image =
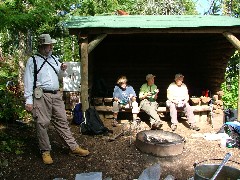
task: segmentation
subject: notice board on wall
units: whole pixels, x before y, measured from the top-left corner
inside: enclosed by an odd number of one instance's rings
[[[81,84],[80,86],[81,81],[80,66],[81,66],[80,62],[65,62],[63,63],[67,64],[67,70],[68,76],[64,77],[63,80],[63,91],[69,91],[80,92]]]

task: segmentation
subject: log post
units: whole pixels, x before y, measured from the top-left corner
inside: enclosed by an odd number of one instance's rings
[[[201,105],[201,103],[200,98],[194,97],[190,98],[190,99],[194,107],[197,107]],[[199,122],[200,120],[200,112],[193,112],[194,114],[194,118],[196,122]]]
[[[95,38],[92,42],[88,43],[88,36],[86,35],[79,35],[79,45],[81,61],[81,89],[80,94],[82,106],[82,111],[85,112],[89,107],[89,102],[88,81],[88,55],[104,38],[108,35],[104,34],[103,35],[99,35],[96,39]]]
[[[223,34],[236,49],[240,52],[240,42],[232,33],[228,32],[224,32]],[[240,78],[238,79],[238,85],[238,117],[237,117],[239,121],[240,119]],[[240,77],[240,69],[239,67],[239,74],[238,78],[239,76]],[[240,66],[240,62],[239,60],[239,64]]]
[[[208,104],[211,99],[210,97],[201,96],[200,98],[201,100],[201,105],[202,107],[206,107],[207,109],[208,105]],[[209,112],[205,111],[201,112],[201,116],[200,114],[201,118],[200,116],[200,121],[205,122],[207,122]]]
[[[86,37],[81,37],[81,42],[80,46],[81,52],[80,51],[81,55],[81,97],[82,109],[84,113],[89,107],[88,92],[88,38]]]
[[[100,35],[94,39],[94,40],[89,43],[88,49],[88,53],[90,53],[103,39],[108,35],[106,34],[102,34]]]

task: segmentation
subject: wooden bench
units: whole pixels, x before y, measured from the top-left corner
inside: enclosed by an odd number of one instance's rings
[[[197,105],[195,106],[191,106],[193,109],[194,115],[197,122],[204,121],[208,121],[209,118],[211,118],[211,110],[210,106],[206,105],[201,105],[203,106]],[[112,98],[94,98],[93,101],[94,104],[93,104],[98,112],[106,113],[107,112],[112,112]],[[164,113],[170,112],[168,111],[170,110],[166,107],[158,107],[157,111],[158,111],[159,114]],[[121,109],[120,112],[131,112],[131,111],[130,107],[129,109]],[[179,112],[182,112],[182,110],[179,110]],[[210,120],[211,122],[211,119]]]

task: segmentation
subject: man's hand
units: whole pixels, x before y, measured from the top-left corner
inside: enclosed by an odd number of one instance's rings
[[[62,71],[66,71],[67,67],[67,64],[63,63],[61,65],[61,69]]]
[[[154,97],[155,101],[158,97],[159,89],[155,89],[154,92],[156,93]]]
[[[159,89],[155,89],[154,91],[156,94],[159,93]]]
[[[151,97],[152,96],[152,92],[148,92],[146,93],[145,94],[145,99],[147,97]]]
[[[172,100],[172,104],[173,102],[176,106],[178,103],[178,101],[176,100]]]
[[[26,103],[25,108],[28,112],[31,112],[33,108],[33,104],[27,104]]]

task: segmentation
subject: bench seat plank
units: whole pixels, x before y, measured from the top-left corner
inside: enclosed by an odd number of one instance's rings
[[[201,112],[210,111],[210,106],[206,106],[208,105],[204,106],[190,106],[192,107],[194,112]],[[104,106],[95,106],[96,110],[102,112],[112,112],[112,106],[106,106],[102,105]],[[165,107],[158,107],[158,112],[160,113],[165,112],[169,112],[169,109]],[[128,112],[132,110],[130,109],[125,109],[124,111]]]

